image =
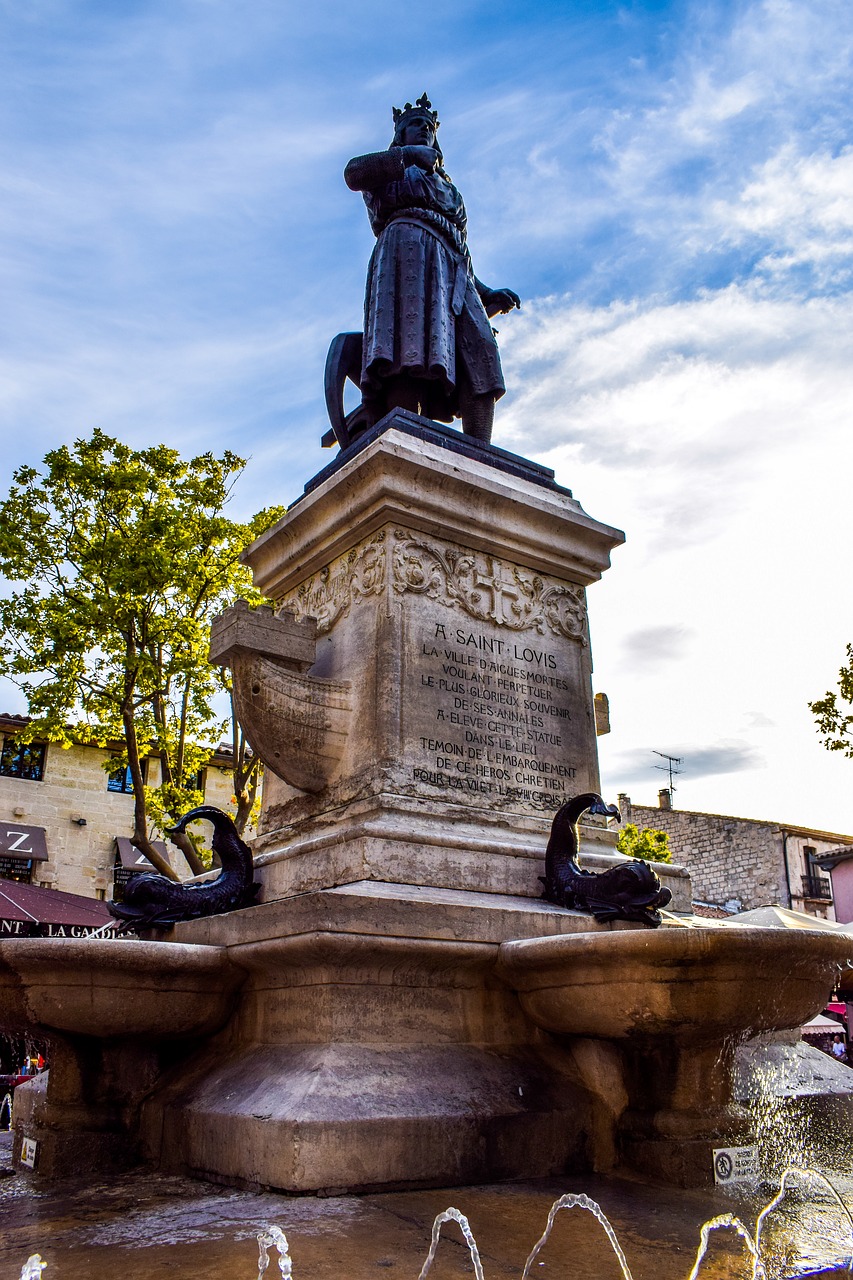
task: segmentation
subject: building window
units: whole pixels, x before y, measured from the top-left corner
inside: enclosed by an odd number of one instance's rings
[[[803,897],[812,901],[827,902],[832,901],[831,881],[829,877],[815,874],[810,874],[802,877],[803,891]]]
[[[806,873],[802,878],[804,898],[814,901],[832,902],[832,889],[830,877],[823,873],[817,861],[817,850],[814,846],[803,845],[803,852],[806,869]]]
[[[0,879],[15,881],[21,883],[31,883],[33,863],[32,859],[24,859],[13,857],[0,856]]]
[[[107,788],[110,792],[129,794],[133,794],[133,782],[130,767],[112,772],[108,775]],[[141,764],[143,782],[147,781],[147,759],[142,759]]]
[[[12,738],[5,738],[0,755],[0,775],[23,779],[41,781],[44,775],[46,744],[40,743],[19,744]]]

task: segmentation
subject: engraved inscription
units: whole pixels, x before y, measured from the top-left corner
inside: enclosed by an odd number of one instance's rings
[[[478,628],[425,620],[416,654],[417,684],[412,690],[413,722],[420,730],[412,744],[414,763],[411,777],[417,785],[439,789],[460,799],[500,806],[508,801],[535,810],[555,810],[573,789],[577,773],[577,736],[573,708],[578,686],[564,667],[565,644],[555,650],[547,642],[497,633],[494,627]]]

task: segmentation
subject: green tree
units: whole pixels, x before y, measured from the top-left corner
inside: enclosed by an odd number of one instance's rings
[[[26,584],[0,601],[0,670],[25,690],[31,720],[21,739],[122,746],[105,765],[106,769],[129,768],[134,790],[134,845],[165,875],[178,878],[153,846],[150,830],[163,827],[202,799],[193,782],[229,722],[215,714],[214,698],[228,682],[207,660],[210,620],[237,596],[260,602],[239,554],[281,511],[262,511],[246,524],[230,520],[223,512],[245,462],[228,451],[220,458],[208,453],[185,462],[175,450],[162,445],[136,451],[96,429],[91,437],[47,453],[42,471],[26,465],[15,472],[9,495],[0,506],[0,570],[12,584]],[[233,726],[236,820],[242,830],[254,802],[260,765]],[[143,784],[143,761],[151,752],[159,756],[161,779],[156,787]],[[176,838],[194,872],[204,869],[193,840]]]
[[[838,692],[827,691],[825,697],[808,704],[814,715],[819,733],[823,735],[823,744],[828,751],[841,751],[847,756],[853,758],[853,714],[845,713],[843,706],[839,706],[839,699],[853,709],[853,644],[848,644],[846,647],[847,663],[839,669]]]
[[[671,863],[672,853],[669,847],[669,836],[665,831],[654,829],[639,829],[634,823],[628,823],[621,829],[617,842],[617,850],[627,856],[655,862]]]

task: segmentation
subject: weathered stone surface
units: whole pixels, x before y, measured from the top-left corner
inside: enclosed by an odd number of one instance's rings
[[[695,1044],[735,1036],[800,1026],[820,1009],[840,967],[845,965],[853,947],[852,939],[827,932],[722,928],[675,928],[650,934],[631,930],[611,939],[589,933],[576,937],[520,940],[503,944],[498,970],[518,991],[527,1015],[549,1031],[611,1039],[660,1037]]]
[[[627,925],[595,926],[589,917],[530,898],[368,881],[284,898],[225,916],[186,922],[171,932],[175,943],[12,943],[18,957],[6,1004],[43,1026],[56,1027],[49,1095],[20,1112],[19,1130],[43,1143],[45,1171],[62,1168],[78,1135],[76,1163],[120,1161],[138,1140],[145,1155],[162,1167],[188,1170],[215,1179],[303,1191],[345,1186],[354,1189],[458,1180],[614,1167],[620,1161],[692,1184],[709,1180],[711,1147],[748,1136],[748,1121],[732,1102],[733,1032],[797,1021],[823,1002],[851,940],[828,931],[779,936],[775,930],[666,926],[651,934]],[[197,979],[196,957],[209,952],[214,983],[223,966],[241,987],[229,1022],[200,1047],[161,1051],[165,1038],[194,1032],[208,1013]],[[69,973],[53,993],[42,993],[45,965],[60,966],[86,946],[106,960],[88,986]],[[128,981],[141,955],[138,1008]]]
[[[245,949],[273,940],[285,941],[308,934],[325,933],[489,944],[497,948],[502,942],[518,938],[548,937],[576,931],[607,933],[621,925],[598,925],[581,912],[560,908],[542,900],[365,880],[330,889],[277,899],[239,913],[184,922],[169,933],[175,941],[227,948],[229,956],[240,965],[247,964]]]
[[[250,731],[252,746],[269,770],[289,786],[311,793],[324,791],[337,771],[352,728],[352,704],[349,682],[329,680],[287,669],[262,654],[241,649],[232,653],[230,660],[234,706],[238,721]]]
[[[218,1061],[200,1064],[204,1079],[177,1078],[162,1101],[168,1107],[162,1128],[162,1146],[145,1145],[165,1166],[216,1175],[232,1183],[310,1191],[344,1187],[355,1190],[482,1181],[484,1170],[493,1169],[497,1177],[514,1177],[519,1166],[541,1175],[583,1169],[586,1163],[587,1110],[583,1089],[532,1051],[506,1049],[495,1052],[467,1046],[384,1048],[326,1043],[307,1045],[256,1045],[238,1056],[221,1055]]]
[[[266,899],[362,880],[391,881],[408,884],[540,898],[549,820],[517,816],[512,821],[499,814],[466,810],[460,805],[437,804],[384,794],[319,816],[304,824],[283,848],[280,831],[272,831],[255,842],[256,860]],[[582,827],[582,859],[584,868],[601,872],[623,860],[614,850],[615,836],[603,826]],[[656,863],[660,879],[673,892],[673,911],[690,911],[691,895],[689,874],[680,867]]]
[[[333,681],[305,674],[316,658],[317,620],[308,616],[299,619],[285,610],[276,615],[268,605],[250,609],[246,601],[239,601],[216,618],[211,628],[210,661],[231,668],[233,706],[239,723],[250,729],[252,747],[270,770],[290,786],[308,792],[322,791],[334,776],[351,729],[351,706],[349,681]]]
[[[850,939],[824,932],[756,929],[673,927],[650,933],[627,931],[608,938],[590,934],[507,942],[501,947],[497,970],[516,991],[526,1015],[549,1032],[566,1038],[584,1079],[603,1107],[623,1095],[626,1104],[610,1129],[623,1161],[639,1172],[685,1187],[709,1183],[713,1148],[755,1141],[756,1121],[735,1098],[736,1044],[770,1030],[798,1027],[823,1006],[838,970],[850,957]],[[584,1050],[591,1039],[606,1046],[603,1065],[601,1051]],[[740,1061],[741,1082],[752,1064]],[[850,1114],[847,1097],[838,1100],[844,1114]],[[607,1068],[599,1087],[595,1081],[600,1066]],[[606,1149],[607,1126],[599,1138]]]
[[[213,665],[230,665],[235,654],[242,652],[249,652],[261,655],[300,672],[307,670],[315,662],[317,626],[314,618],[297,619],[287,612],[275,613],[269,605],[250,608],[246,601],[240,600],[215,618],[211,626],[209,659]]]
[[[19,1034],[37,1030],[103,1037],[147,1036],[170,1039],[210,1034],[223,1024],[231,1011],[236,990],[245,976],[231,964],[222,948],[162,945],[154,947],[144,942],[112,939],[55,940],[17,939],[0,942],[0,1028]]]
[[[345,799],[372,774],[368,786],[398,795],[423,796],[478,810],[516,814],[552,813],[572,790],[587,790],[598,785],[584,588],[527,571],[521,566],[398,526],[387,528],[301,585],[283,604],[289,611],[317,613],[321,640],[312,675],[341,680],[351,674],[355,704],[352,733],[331,795]],[[369,551],[377,555],[368,585],[359,575],[358,567]]]
[[[609,552],[624,540],[624,534],[589,517],[568,491],[557,485],[538,485],[490,465],[486,449],[482,461],[450,452],[413,436],[406,428],[411,414],[395,414],[390,427],[353,459],[293,505],[286,515],[247,550],[246,560],[254,571],[258,588],[273,599],[282,600],[315,573],[321,571],[363,539],[389,524],[398,524],[489,554],[500,554],[512,562],[584,586],[599,579],[609,565]]]
[[[310,491],[246,553],[260,589],[275,597],[280,612],[317,622],[317,651],[309,679],[351,683],[352,715],[338,761],[325,770],[326,785],[301,791],[273,777],[266,787],[256,852],[267,898],[366,878],[536,896],[552,814],[569,795],[599,788],[585,586],[599,578],[622,534],[593,520],[540,469],[503,470],[498,457],[461,455],[412,435],[411,415],[399,414],[380,435]],[[593,838],[597,848],[612,853],[615,837],[600,827]],[[263,715],[274,720],[277,694],[269,693]],[[245,725],[252,741],[254,708],[245,708]],[[690,900],[684,892],[675,896],[685,910]]]

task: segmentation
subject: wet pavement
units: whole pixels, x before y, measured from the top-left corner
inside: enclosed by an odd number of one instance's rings
[[[521,1275],[524,1262],[544,1229],[550,1206],[564,1192],[585,1192],[599,1203],[615,1228],[634,1280],[687,1280],[695,1258],[702,1222],[718,1213],[735,1212],[752,1230],[757,1213],[776,1188],[762,1195],[675,1191],[628,1180],[568,1177],[524,1183],[339,1197],[294,1197],[221,1188],[193,1180],[138,1171],[102,1184],[38,1186],[21,1173],[0,1180],[0,1280],[17,1280],[28,1257],[37,1252],[48,1263],[43,1280],[92,1280],[96,1277],[147,1280],[167,1274],[171,1280],[254,1280],[258,1273],[257,1234],[273,1224],[284,1229],[289,1242],[295,1280],[416,1280],[427,1255],[434,1216],[453,1204],[467,1216],[480,1250],[486,1279]],[[772,1219],[767,1260],[770,1280],[841,1264],[850,1249],[850,1223],[819,1187],[801,1198],[795,1188]],[[559,1213],[550,1239],[532,1266],[532,1275],[543,1280],[620,1280],[620,1268],[601,1227],[589,1213],[576,1209]],[[716,1232],[700,1274],[703,1280],[739,1280],[752,1275],[748,1252],[732,1231]],[[468,1280],[474,1269],[457,1224],[446,1225],[431,1274],[434,1280]],[[273,1249],[266,1280],[282,1274]],[[0,1166],[7,1162],[0,1140]]]

